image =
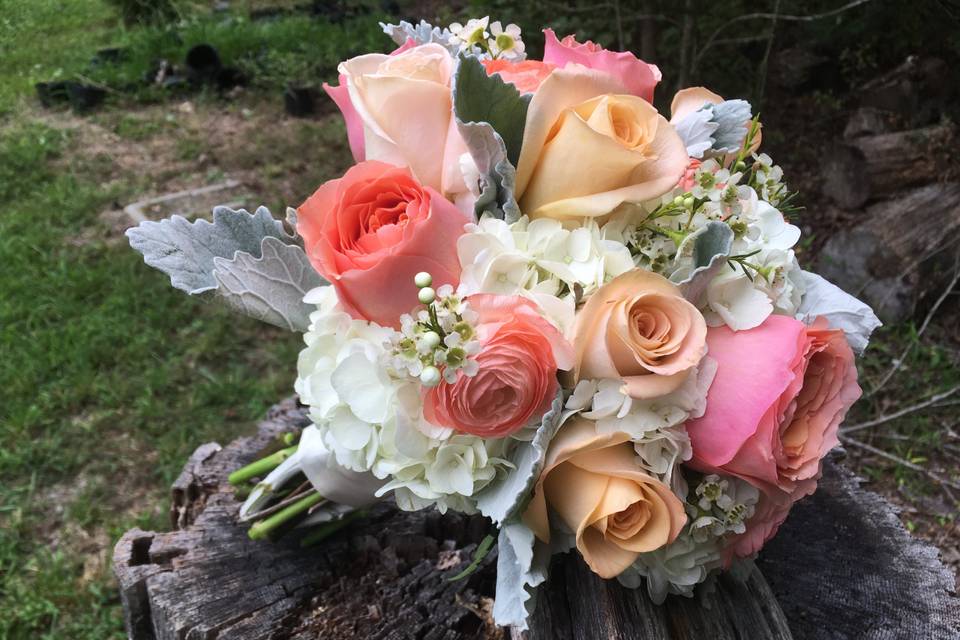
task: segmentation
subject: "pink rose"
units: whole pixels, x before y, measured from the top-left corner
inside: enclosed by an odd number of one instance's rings
[[[502,59],[487,59],[481,60],[488,75],[498,74],[504,81],[512,84],[522,93],[534,93],[540,85],[553,70],[556,66],[535,60],[528,60],[517,62]]]
[[[853,353],[841,330],[830,330],[825,319],[819,317],[811,327],[789,317],[773,315],[754,329],[735,332],[725,326],[708,329],[708,353],[719,365],[708,395],[705,415],[686,424],[694,453],[689,465],[701,471],[732,475],[748,481],[763,492],[756,513],[747,524],[747,532],[734,541],[737,555],[749,555],[774,534],[794,501],[813,492],[820,473],[820,461],[838,442],[837,431],[848,409],[861,395]]]
[[[418,290],[412,279],[420,271],[431,272],[435,285],[458,285],[460,270],[456,242],[469,220],[452,204],[431,188],[421,186],[412,176],[410,170],[374,161],[366,161],[351,167],[342,178],[328,181],[298,208],[297,230],[303,237],[310,263],[336,288],[339,301],[353,317],[395,327],[399,325],[399,316],[416,307]]]
[[[544,414],[550,407],[559,389],[557,369],[568,370],[573,364],[572,347],[552,324],[540,315],[535,304],[524,297],[486,294],[475,294],[466,299],[470,309],[478,314],[476,330],[482,346],[476,357],[479,367],[478,373],[471,377],[461,374],[454,384],[443,383],[427,391],[424,404],[424,416],[429,423],[484,437],[503,437],[511,434]]]
[[[630,93],[652,103],[654,90],[662,75],[657,66],[643,62],[630,52],[615,52],[607,50],[592,42],[578,43],[572,35],[567,36],[560,42],[552,29],[544,29],[545,45],[543,62],[563,67],[570,63],[580,64],[589,68],[605,72],[613,76],[626,86]]]
[[[472,198],[460,167],[460,158],[467,150],[452,116],[451,78],[455,67],[455,60],[443,46],[433,43],[412,46],[410,42],[391,54],[365,54],[340,63],[340,87],[328,91],[341,108],[347,123],[348,133],[355,156],[409,167],[414,176],[425,186],[433,188],[452,201],[463,199],[464,211],[470,206],[466,201]]]
[[[333,86],[327,83],[323,83],[323,89],[339,108],[343,117],[347,131],[348,141],[355,162],[361,162],[366,159],[363,129],[363,122],[350,100],[346,76],[340,72],[338,86]],[[405,43],[389,54],[395,56],[415,46],[415,41],[409,37]]]

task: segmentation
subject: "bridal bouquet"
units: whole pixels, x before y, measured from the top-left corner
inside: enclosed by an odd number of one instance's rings
[[[669,118],[651,105],[660,70],[628,54],[546,31],[544,60],[526,60],[520,30],[485,18],[440,29],[425,23],[383,26],[399,46],[393,53],[361,55],[341,63],[339,85],[325,88],[342,112],[355,163],[342,177],[326,182],[282,223],[262,207],[253,214],[217,207],[212,222],[175,217],[129,230],[131,244],[189,294],[213,290],[232,307],[304,335],[295,388],[312,421],[293,445],[234,474],[237,484],[259,479],[240,512],[258,538],[295,516],[327,533],[376,500],[393,499],[402,510],[451,509],[488,516],[499,530],[495,619],[523,628],[552,554],[575,548],[597,575],[647,590],[658,603],[670,593],[688,595],[713,572],[754,554],[773,536],[795,502],[815,491],[823,457],[837,442],[838,425],[860,394],[854,360],[879,322],[868,307],[799,265],[793,251],[801,232],[786,216],[795,211],[781,169],[760,151],[761,124],[745,100],[727,100],[704,88],[687,88],[674,95]]]

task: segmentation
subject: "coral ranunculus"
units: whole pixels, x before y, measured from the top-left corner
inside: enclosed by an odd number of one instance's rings
[[[652,103],[655,88],[662,77],[658,67],[640,60],[632,52],[616,52],[607,50],[589,40],[583,43],[578,43],[572,34],[559,41],[552,29],[544,29],[545,44],[543,61],[560,67],[573,63],[610,74],[625,85],[627,92]]]
[[[705,415],[686,424],[693,448],[692,467],[705,472],[733,475],[749,482],[764,492],[756,513],[747,524],[747,531],[734,541],[737,555],[748,555],[759,549],[776,531],[794,501],[813,492],[820,473],[821,460],[838,442],[838,428],[848,410],[861,395],[853,353],[842,331],[829,329],[826,320],[820,317],[810,327],[790,317],[773,315],[754,329],[735,332],[724,326],[709,329],[707,339],[710,356],[718,362],[718,370],[708,394]]]
[[[512,84],[522,93],[534,93],[555,67],[554,65],[534,60],[528,60],[516,62],[505,59],[485,59],[481,61],[488,75],[498,74],[505,82]]]
[[[424,417],[432,424],[483,437],[501,437],[509,435],[546,413],[558,393],[557,369],[566,370],[572,366],[572,348],[559,331],[539,313],[535,304],[525,297],[476,294],[466,298],[469,308],[478,314],[476,331],[482,346],[476,357],[480,370],[472,377],[461,374],[454,384],[441,384],[427,392],[424,404]]]
[[[307,254],[312,264],[336,289],[340,302],[353,317],[395,327],[399,325],[399,317],[417,306],[417,290],[413,278],[420,271],[430,272],[436,285],[457,285],[461,271],[455,245],[469,219],[436,191],[417,182],[408,169],[367,160],[352,167],[342,178],[328,181],[298,208],[297,230],[303,236]]]
[[[602,578],[614,578],[633,563],[641,553],[653,551],[675,540],[687,520],[682,503],[667,486],[641,469],[629,435],[622,433],[597,433],[595,422],[576,416],[562,427],[551,443],[530,504],[523,516],[524,521],[541,541],[550,542],[548,505],[575,534],[577,548],[590,568]]]
[[[629,93],[620,81],[606,73],[575,65],[553,71],[542,83],[531,100],[527,113],[522,145],[517,167],[516,191],[521,209],[532,218],[547,217],[561,219],[605,216],[624,203],[638,203],[658,197],[671,190],[683,176],[688,160],[685,144],[673,128],[650,103]]]
[[[677,286],[662,276],[642,269],[635,269],[615,278],[592,295],[577,316],[574,342],[575,350],[574,381],[585,379],[621,379],[624,383],[624,392],[633,397],[648,399],[665,395],[677,389],[700,362],[705,352],[706,324],[700,312],[684,298]]]

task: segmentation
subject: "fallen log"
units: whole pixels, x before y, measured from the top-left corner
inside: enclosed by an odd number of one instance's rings
[[[895,198],[865,208],[861,224],[838,232],[827,241],[819,255],[817,273],[871,305],[882,321],[890,323],[907,319],[913,316],[919,302],[931,294],[940,294],[954,273],[960,242],[960,182],[929,185],[908,191]]]
[[[956,143],[956,127],[950,123],[917,129],[872,135],[861,135],[837,144],[826,154],[822,173],[824,194],[843,209],[854,210],[871,201],[881,199],[909,187],[938,182],[942,178]]]
[[[490,528],[483,518],[433,512],[406,513],[384,504],[322,544],[304,551],[295,532],[272,543],[250,541],[236,519],[239,504],[225,478],[228,472],[256,458],[279,434],[307,425],[307,417],[292,399],[273,407],[254,436],[239,439],[223,448],[211,443],[198,448],[173,486],[172,532],[126,531],[115,547],[113,564],[119,583],[128,635],[138,640],[221,638],[234,640],[339,638],[452,640],[505,637],[489,619],[497,553],[492,551],[474,574],[460,581],[448,580],[470,562],[473,549]],[[950,640],[960,637],[960,608],[948,593],[949,575],[936,559],[936,550],[909,537],[883,499],[860,489],[853,475],[828,461],[819,493],[802,503],[781,530],[745,583],[726,575],[692,599],[672,597],[661,607],[650,602],[643,589],[629,590],[612,581],[602,582],[589,572],[575,553],[554,558],[551,579],[538,595],[539,605],[528,634],[512,633],[530,639],[636,638],[642,640],[748,638],[752,640],[843,638],[871,639],[924,638]]]

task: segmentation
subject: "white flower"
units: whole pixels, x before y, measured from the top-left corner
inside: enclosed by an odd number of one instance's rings
[[[633,565],[618,576],[618,581],[629,588],[636,588],[640,586],[642,577],[646,577],[646,585],[651,599],[658,604],[662,604],[669,593],[692,597],[696,585],[702,583],[713,569],[718,568],[722,565],[719,545],[713,540],[704,543],[696,542],[686,528],[674,542],[652,552],[641,554]]]
[[[450,33],[449,42],[452,45],[458,45],[461,51],[472,51],[475,46],[486,42],[490,35],[488,31],[489,17],[485,16],[486,17],[470,19],[464,26],[459,23],[452,23],[449,28]]]
[[[472,496],[495,477],[498,470],[510,464],[502,457],[510,439],[486,440],[475,436],[455,434],[452,429],[432,425],[423,418],[419,381],[411,375],[406,353],[390,351],[409,338],[413,361],[419,361],[419,346],[413,338],[424,339],[416,333],[417,321],[409,315],[401,319],[401,332],[349,317],[339,305],[333,287],[327,286],[310,291],[304,300],[319,307],[310,315],[310,325],[304,337],[306,347],[299,356],[296,388],[323,443],[339,466],[355,472],[369,472],[384,483],[377,493],[379,497],[392,490],[400,508],[422,508],[435,503],[442,511],[448,508],[473,512]],[[447,306],[439,314],[461,313],[463,318],[473,317],[452,294],[452,287],[440,288]],[[458,349],[471,356],[477,348],[476,341],[452,338]]]
[[[495,58],[502,58],[519,60],[525,58],[525,45],[521,38],[521,29],[515,24],[510,24],[504,29],[498,20],[489,25],[491,37],[488,42],[490,53]]]

